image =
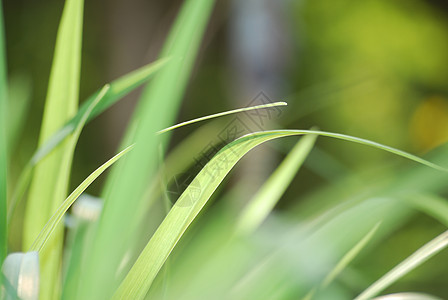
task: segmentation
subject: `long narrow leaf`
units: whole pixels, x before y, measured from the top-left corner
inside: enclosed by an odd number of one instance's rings
[[[11,202],[8,208],[8,219],[10,219],[15,207],[16,203],[21,200],[29,184],[32,168],[37,164],[58,145],[70,134],[75,130],[87,109],[96,98],[97,100],[100,90],[87,99],[80,108],[75,116],[68,122],[47,139],[45,143],[39,147],[33,155],[29,162],[22,171],[19,177],[17,186],[14,191]],[[144,83],[164,65],[166,64],[169,58],[158,60],[121,77],[109,84],[110,88],[91,113],[86,122],[88,122],[104,111],[134,89]]]
[[[438,196],[429,194],[412,194],[405,197],[406,202],[411,204],[415,208],[437,220],[446,226],[448,226],[448,204],[447,200]]]
[[[96,105],[92,112],[88,116],[87,123],[103,112],[127,94],[146,81],[159,70],[162,66],[166,64],[169,59],[165,58],[143,67],[123,76],[109,84],[110,88],[101,98],[100,102]],[[49,153],[77,128],[90,105],[97,99],[102,90],[98,90],[86,100],[80,108],[75,116],[49,138],[47,140],[34,154],[31,160],[33,165],[37,164],[39,161]]]
[[[414,269],[422,264],[430,258],[448,246],[448,231],[444,232],[426,244],[415,252],[394,268],[379,279],[357,297],[356,296],[355,300],[363,300],[372,298],[395,282],[402,277],[410,272]]]
[[[236,230],[241,233],[249,233],[256,229],[268,215],[283,194],[286,189],[303,163],[313,147],[316,141],[317,135],[307,135],[301,139],[291,151],[281,164],[269,178],[256,195],[251,200],[245,208],[241,216]]]
[[[351,249],[347,252],[334,268],[327,276],[323,281],[322,286],[325,287],[329,285],[349,264],[360,252],[367,244],[373,237],[375,233],[378,229],[381,223],[379,222]]]
[[[40,252],[62,218],[65,213],[79,196],[83,193],[88,186],[108,168],[122,157],[132,149],[133,145],[131,145],[120,152],[106,162],[98,168],[85,179],[65,200],[43,228],[31,247],[29,251],[36,251]]]
[[[118,267],[126,252],[132,252],[137,242],[142,239],[142,235],[138,235],[136,231],[137,224],[135,216],[146,207],[142,197],[149,183],[156,176],[158,149],[161,144],[163,149],[167,148],[168,135],[156,135],[156,132],[174,123],[204,32],[215,0],[187,0],[182,7],[171,30],[168,38],[162,50],[161,57],[169,57],[170,61],[145,88],[124,140],[123,145],[135,143],[135,148],[127,157],[116,165],[107,179],[103,195],[105,206],[99,221],[92,251],[88,253],[87,273],[83,278],[81,298],[93,298],[103,297],[107,298],[111,295],[110,286],[119,283],[130,266],[126,265],[116,274]],[[117,238],[127,238],[128,243],[117,243]],[[107,258],[103,255],[107,252]]]
[[[6,128],[7,124],[6,117],[7,119],[7,80],[6,78],[7,74],[4,39],[3,20],[3,12],[2,3],[0,0],[0,265],[6,256],[7,248],[7,214],[6,216],[7,208],[7,165],[8,161],[7,148],[7,132]]]
[[[219,117],[237,113],[241,112],[245,112],[258,109],[270,108],[275,107],[281,106],[285,106],[288,104],[285,102],[274,102],[276,103],[272,103],[260,105],[249,107],[241,108],[223,112],[209,115],[180,123],[169,127],[162,130],[158,131],[159,134],[173,130],[181,127],[199,122]]]
[[[313,130],[279,130],[254,133],[240,138],[226,146],[214,156],[210,162],[204,167],[187,188],[177,201],[148,243],[115,294],[113,299],[122,299],[126,297],[134,299],[140,299],[144,297],[164,263],[186,230],[200,212],[220,183],[241,157],[253,148],[267,141],[288,136],[312,134],[336,138],[366,145],[384,150],[435,168],[445,170],[439,166],[405,152],[374,142],[345,135]]]
[[[9,205],[8,216],[8,221],[10,222],[15,209],[18,203],[22,198],[24,194],[31,176],[33,168],[42,158],[46,156],[51,149],[47,147],[41,147],[34,155],[30,162],[25,166],[19,179],[18,185]],[[79,121],[76,125],[75,131],[71,138],[71,143],[73,148],[75,146],[80,134],[82,129],[87,121],[92,112],[106,95],[110,88],[110,85],[106,84],[100,91],[97,95],[93,102],[90,100],[89,105],[84,111]]]
[[[408,292],[410,293],[398,293],[386,295],[374,298],[373,300],[442,300],[441,298],[433,296],[428,294],[418,293]]]
[[[44,113],[39,140],[39,146],[43,145],[55,132],[75,115],[78,103],[79,83],[81,60],[83,9],[84,4],[83,0],[67,0],[63,12],[57,36]],[[65,142],[43,160],[34,170],[28,200],[25,211],[23,242],[23,247],[26,249],[30,247],[42,228],[67,195],[72,158],[76,141],[72,140]],[[58,274],[61,262],[63,239],[63,227],[58,227],[55,237],[52,242],[40,256],[41,276],[40,299],[54,299],[59,297],[60,278]]]

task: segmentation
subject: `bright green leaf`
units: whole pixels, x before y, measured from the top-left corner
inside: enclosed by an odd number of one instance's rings
[[[381,223],[379,222],[352,248],[348,251],[338,263],[335,267],[327,276],[323,281],[322,286],[325,287],[329,285],[350,263],[365,247],[368,243],[373,237],[375,233],[378,229]]]
[[[308,134],[326,136],[362,144],[387,151],[435,168],[445,170],[439,166],[410,154],[375,142],[340,134],[310,130],[278,130],[253,133],[240,138],[226,146],[213,157],[194,179],[177,201],[148,243],[114,295],[114,299],[122,299],[126,297],[134,299],[142,299],[146,294],[155,278],[166,260],[186,230],[202,209],[224,178],[237,162],[251,149],[267,141],[283,137]]]
[[[39,146],[43,145],[55,132],[75,115],[77,111],[81,60],[82,29],[84,0],[67,0],[63,12],[57,36],[53,61],[39,140]],[[73,141],[66,141],[50,154],[46,156],[34,170],[28,199],[25,211],[23,245],[25,249],[29,248],[38,235],[40,230],[66,197],[68,188],[70,171],[74,148]],[[58,227],[55,237],[52,242],[40,256],[41,278],[40,298],[49,300],[59,298],[60,279],[58,273],[61,263],[63,240],[63,227]]]
[[[3,11],[2,4],[0,1],[0,263],[3,262],[7,252],[7,178],[7,169],[8,157],[7,153],[8,149],[7,144],[7,132],[6,128],[7,124],[7,76],[6,57],[4,41],[3,18]]]
[[[288,104],[285,102],[274,102],[276,103],[272,103],[254,106],[236,109],[219,113],[213,114],[206,116],[187,121],[171,126],[162,130],[158,131],[159,134],[167,132],[184,126],[211,119],[219,117],[237,113],[241,112],[245,112],[258,109],[269,108],[280,106],[285,106]]]
[[[426,244],[411,255],[402,262],[379,279],[358,296],[354,300],[363,300],[372,298],[395,282],[402,277],[410,272],[414,269],[422,264],[430,258],[448,246],[448,231],[444,232]]]
[[[128,152],[132,149],[132,145],[120,152],[106,162],[97,169],[86,178],[65,200],[61,205],[56,212],[50,219],[42,230],[39,235],[34,242],[29,251],[36,251],[41,252],[45,244],[65,213],[79,196],[83,193],[92,182],[108,168],[117,161]]]
[[[268,215],[285,191],[310,152],[314,145],[317,137],[317,135],[307,135],[300,140],[280,165],[263,185],[261,188],[244,209],[236,229],[241,233],[249,233],[256,229]]]
[[[169,135],[157,135],[156,132],[174,123],[203,35],[215,0],[187,0],[182,7],[165,43],[160,58],[170,57],[169,62],[146,87],[132,119],[122,145],[136,143],[134,150],[115,166],[108,177],[102,196],[105,201],[105,205],[98,226],[92,251],[88,253],[88,268],[81,284],[82,298],[110,297],[110,286],[121,281],[129,265],[123,267],[116,273],[125,253],[132,253],[136,244],[144,235],[137,234],[137,215],[146,208],[143,197],[148,185],[155,177],[158,165],[157,159],[160,144],[165,150]],[[117,237],[127,239],[126,243],[117,243]],[[104,256],[107,251],[108,255]]]

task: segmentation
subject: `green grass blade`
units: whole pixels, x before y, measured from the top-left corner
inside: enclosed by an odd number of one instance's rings
[[[183,122],[180,123],[169,127],[162,130],[158,131],[159,134],[173,130],[184,126],[203,121],[215,118],[232,114],[254,110],[259,109],[275,107],[281,106],[285,106],[288,104],[285,102],[274,102],[276,103],[272,103],[260,105],[249,107],[241,108],[223,112],[210,115]]]
[[[38,150],[30,161],[24,168],[22,172],[15,192],[12,198],[9,206],[8,215],[8,222],[10,222],[15,209],[19,201],[22,199],[31,177],[32,171],[35,165],[52,150],[52,144],[48,144],[51,142],[51,138],[49,142],[48,140],[45,145]],[[72,136],[70,142],[72,149],[76,144],[82,129],[87,121],[92,112],[106,95],[110,88],[110,87],[107,83],[100,91],[94,101],[89,103],[89,105],[82,115]]]
[[[81,54],[83,11],[83,0],[67,0],[64,9],[58,31],[54,55],[41,130],[39,140],[39,146],[43,145],[55,132],[75,115],[78,103],[79,81],[81,62]],[[74,149],[72,141],[66,141],[45,158],[35,169],[33,173],[28,200],[25,211],[23,245],[25,249],[30,247],[48,220],[67,196],[69,178]],[[54,299],[59,297],[59,272],[62,254],[63,236],[63,227],[58,227],[56,236],[46,248],[40,257],[42,282],[40,292],[40,299]]]
[[[127,94],[145,82],[158,71],[161,67],[167,63],[168,59],[160,59],[153,63],[136,70],[108,84],[110,87],[106,93],[101,97],[101,101],[95,106],[93,110],[88,116],[86,122],[88,122],[103,112]],[[79,109],[76,115],[62,127],[51,136],[34,154],[31,160],[33,165],[36,164],[49,153],[77,128],[90,105],[96,100],[102,91],[101,89],[88,98]]]
[[[439,221],[446,226],[448,226],[448,204],[447,200],[438,196],[429,194],[416,194],[414,195],[409,195],[405,197],[406,202],[410,204],[415,208]]]
[[[7,134],[7,115],[8,117],[7,108],[7,74],[6,57],[3,23],[3,13],[2,2],[0,2],[0,265],[6,257],[7,249],[7,214],[6,216],[7,208],[7,171],[8,157],[7,150],[8,152],[7,141],[8,141]]]
[[[45,142],[45,144],[36,151],[31,160],[31,164],[34,166],[42,159],[47,155],[67,136],[73,132],[73,136],[77,140],[79,136],[82,129],[87,121],[92,118],[92,115],[97,108],[100,103],[103,102],[111,88],[110,84],[106,84],[96,95],[91,101],[86,102],[87,106],[83,106],[82,110],[80,109],[76,115],[76,122],[69,122],[69,125],[64,126],[63,128],[59,130],[50,138]]]
[[[196,217],[225,177],[239,160],[243,156],[253,148],[267,141],[283,137],[308,134],[325,136],[367,145],[384,150],[439,169],[440,167],[422,159],[402,151],[367,140],[340,134],[311,130],[278,130],[253,133],[240,138],[229,144],[219,151],[194,179],[177,201],[148,243],[114,295],[114,299],[122,299],[126,297],[134,299],[140,299],[144,297],[162,266],[186,230]]]
[[[147,207],[141,199],[149,183],[156,175],[159,144],[163,149],[167,148],[168,135],[156,135],[158,131],[174,123],[182,98],[185,89],[213,6],[215,0],[187,0],[182,7],[171,30],[168,38],[162,50],[161,57],[169,57],[170,61],[145,88],[123,143],[124,144],[136,143],[135,149],[114,167],[107,180],[103,195],[105,206],[99,222],[93,249],[89,256],[87,264],[89,268],[86,275],[83,279],[85,285],[81,288],[85,294],[80,298],[94,298],[110,296],[110,286],[120,282],[125,273],[114,275],[125,253],[133,250],[134,244],[143,237],[134,230],[137,225],[135,216]],[[129,244],[116,244],[117,237],[125,237],[129,238]],[[103,255],[107,252],[107,258]]]
[[[170,58],[166,57],[144,66],[129,73],[115,80],[110,83],[110,90],[108,91],[89,116],[87,122],[93,119],[106,110],[122,98],[138,87],[145,83],[161,69],[169,63]],[[79,109],[78,114],[68,122],[66,126],[72,124],[75,128],[77,123],[79,123],[81,116],[102,90],[99,90],[88,98]]]
[[[19,177],[17,186],[12,197],[12,201],[8,209],[8,219],[10,219],[16,204],[23,196],[31,178],[32,168],[38,163],[57,146],[70,134],[76,129],[89,107],[101,93],[101,89],[87,99],[80,108],[75,116],[68,122],[47,139],[45,143],[39,147],[33,155],[29,162],[22,171]],[[110,88],[101,99],[94,107],[93,111],[89,114],[86,122],[88,122],[114,104],[124,96],[145,82],[161,68],[170,58],[165,59],[161,59],[123,76],[109,84]]]
[[[405,293],[396,293],[382,296],[374,298],[373,300],[442,300],[442,298],[436,297],[428,294],[409,292]]]
[[[381,222],[379,222],[351,249],[346,253],[331,272],[327,275],[322,284],[322,288],[328,286],[350,263],[365,247],[372,238],[380,226]]]
[[[43,228],[31,247],[29,251],[36,251],[41,252],[44,246],[60,221],[65,213],[79,196],[86,190],[88,186],[108,168],[122,157],[132,149],[133,145],[131,145],[120,152],[106,162],[98,168],[85,179],[65,200]]]
[[[19,177],[17,186],[14,191],[11,202],[8,208],[8,219],[10,220],[11,216],[18,201],[22,199],[31,178],[32,172],[32,168],[37,164],[77,128],[88,108],[98,97],[103,91],[99,90],[87,99],[80,108],[75,116],[46,140],[46,142],[37,149],[28,163],[22,171]],[[158,60],[121,77],[109,84],[110,87],[104,95],[99,99],[101,99],[94,107],[93,111],[89,113],[86,122],[88,122],[104,111],[134,89],[144,83],[160,69],[170,58]]]
[[[446,231],[429,242],[415,252],[394,268],[379,279],[357,297],[356,296],[355,300],[363,300],[372,298],[395,282],[403,276],[407,274],[417,267],[442,250],[448,246],[448,231]]]
[[[263,221],[268,215],[285,191],[291,182],[313,147],[316,141],[317,135],[307,135],[301,139],[291,151],[281,164],[263,185],[262,187],[247,205],[240,217],[237,227],[237,232],[244,234],[247,234],[255,230]]]

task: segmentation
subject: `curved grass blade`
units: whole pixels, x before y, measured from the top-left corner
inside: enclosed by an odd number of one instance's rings
[[[70,134],[74,131],[86,114],[88,107],[100,97],[101,99],[88,116],[86,122],[88,122],[104,111],[130,92],[145,82],[169,61],[169,58],[164,58],[156,61],[121,77],[109,84],[110,88],[103,96],[101,89],[89,97],[83,104],[73,118],[50,137],[43,145],[38,148],[22,171],[19,177],[17,186],[13,194],[11,202],[8,209],[8,219],[9,221],[18,201],[22,199],[31,179],[32,172],[32,168],[38,163],[58,145]]]
[[[40,252],[62,218],[65,213],[74,202],[91,183],[108,168],[122,157],[132,149],[133,145],[131,145],[120,152],[106,162],[97,169],[84,180],[65,200],[61,205],[56,212],[50,219],[40,233],[34,242],[29,251],[36,251]]]
[[[113,292],[110,287],[115,284],[119,284],[125,274],[120,271],[115,273],[119,266],[126,253],[136,251],[137,243],[141,242],[142,235],[137,234],[137,223],[136,216],[142,209],[146,209],[146,204],[142,198],[147,188],[148,182],[156,177],[157,167],[157,155],[160,143],[165,150],[169,135],[157,135],[156,132],[172,124],[178,111],[185,91],[215,0],[188,0],[183,3],[161,52],[161,57],[170,57],[170,63],[159,72],[143,91],[142,96],[124,139],[123,145],[135,143],[136,147],[128,156],[113,168],[107,179],[102,196],[105,201],[105,206],[99,221],[92,248],[88,254],[86,275],[81,282],[82,298],[109,298]],[[126,236],[129,241],[124,244],[116,243],[117,236]],[[107,258],[103,255],[107,252]],[[127,201],[123,202],[124,197]]]
[[[367,140],[340,134],[310,130],[280,130],[274,131],[257,132],[240,138],[222,148],[199,173],[179,198],[166,217],[158,228],[117,290],[114,295],[114,299],[121,299],[125,298],[140,299],[144,297],[162,266],[186,230],[200,212],[219,185],[237,162],[251,149],[267,141],[282,137],[311,134],[331,137],[363,144],[378,148],[439,169],[444,169],[432,163],[402,151]]]
[[[7,173],[8,155],[7,153],[8,149],[7,144],[8,140],[7,135],[7,116],[8,118],[7,109],[7,77],[6,56],[6,52],[4,43],[3,14],[2,2],[0,0],[0,265],[6,256],[7,250],[7,214],[6,216],[7,208]]]
[[[203,121],[215,118],[232,114],[242,112],[250,111],[252,110],[268,108],[281,106],[285,106],[288,104],[285,102],[274,102],[276,103],[272,103],[260,105],[249,107],[241,108],[223,112],[210,115],[183,122],[180,123],[161,130],[157,132],[159,134],[167,132],[184,126]]]
[[[448,246],[448,231],[444,232],[426,244],[411,255],[402,262],[379,279],[358,296],[354,300],[364,300],[372,298],[395,282],[403,276],[407,274],[414,269],[422,264],[430,258]]]
[[[96,95],[95,97],[80,109],[76,115],[72,120],[76,119],[76,122],[70,122],[60,130],[55,133],[52,137],[48,139],[46,143],[36,151],[31,160],[32,165],[35,165],[53,149],[67,136],[73,132],[76,140],[77,140],[79,136],[82,129],[87,121],[92,118],[92,115],[97,108],[100,103],[104,100],[108,92],[111,88],[110,84],[106,84]]]
[[[436,297],[428,294],[409,292],[405,292],[407,293],[398,293],[390,294],[374,298],[374,299],[371,300],[442,300],[442,298]]]
[[[8,213],[8,222],[10,221],[18,202],[22,199],[31,177],[33,167],[57,145],[58,141],[54,141],[51,145],[44,147],[39,148],[36,152],[33,157],[30,161],[24,168],[20,176],[17,188],[11,200],[11,201]],[[84,126],[90,115],[106,94],[110,90],[110,85],[106,84],[100,91],[95,99],[92,99],[95,101],[90,102],[88,107],[84,111],[84,112],[76,126],[75,131],[71,139],[71,142],[74,147]]]
[[[40,147],[62,126],[76,114],[78,101],[80,68],[81,60],[82,27],[84,0],[66,0],[58,30],[46,100],[39,140]],[[39,233],[39,228],[44,225],[53,210],[57,208],[66,195],[61,195],[66,193],[65,188],[68,184],[68,169],[71,164],[72,155],[68,154],[69,143],[65,143],[45,159],[34,171],[25,212],[23,242],[24,247],[28,248]],[[55,284],[52,280],[42,280],[43,284],[54,288]],[[46,273],[45,263],[42,263],[42,273]],[[51,299],[52,296],[43,294],[42,297]],[[45,293],[46,287],[40,291]]]
[[[381,223],[382,222],[378,222],[355,246],[346,253],[331,272],[327,275],[322,284],[322,287],[326,287],[341,273],[343,269],[347,267],[352,260],[359,254],[362,249],[364,249],[368,242],[371,240],[378,229]]]
[[[75,130],[82,120],[87,111],[93,102],[100,96],[100,100],[84,122],[88,122],[93,119],[140,85],[144,83],[162,67],[168,62],[169,58],[163,58],[123,76],[116,80],[106,85],[110,87],[104,94],[103,88],[96,92],[87,99],[79,109],[76,115],[62,127],[46,140],[46,142],[38,148],[31,158],[31,164],[35,165],[65,139],[70,134]]]
[[[39,139],[39,146],[44,145],[47,139],[51,137],[62,126],[76,114],[78,107],[80,73],[84,7],[84,0],[66,0],[57,34],[46,99]],[[23,224],[23,241],[22,246],[25,250],[30,247],[48,220],[66,197],[68,192],[70,173],[77,138],[75,134],[50,153],[33,171],[28,197],[25,209],[25,216]],[[39,257],[41,270],[40,299],[56,299],[60,297],[60,279],[59,272],[62,262],[64,227],[59,226],[51,243]]]
[[[263,221],[268,215],[285,191],[291,182],[313,147],[316,141],[317,135],[307,135],[300,140],[290,152],[280,165],[263,185],[257,193],[247,205],[241,215],[236,229],[238,233],[247,234],[255,230]]]
[[[418,194],[414,195],[409,195],[405,196],[405,201],[415,208],[437,220],[446,226],[448,226],[448,205],[447,200],[436,195],[426,194]]]

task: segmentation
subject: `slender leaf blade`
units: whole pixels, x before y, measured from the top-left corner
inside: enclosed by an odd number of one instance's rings
[[[54,55],[39,141],[40,147],[62,126],[76,114],[78,99],[81,58],[82,29],[84,0],[66,0],[57,36]],[[34,170],[27,205],[25,211],[23,246],[26,249],[30,247],[44,225],[65,198],[67,194],[71,164],[74,149],[72,141],[66,141],[42,161]],[[54,299],[59,297],[59,279],[58,272],[61,260],[63,237],[63,228],[59,226],[56,238],[52,239],[52,243],[40,257],[42,282],[40,292],[40,299]]]
[[[432,295],[421,293],[408,292],[406,293],[398,293],[390,294],[374,298],[373,300],[443,300],[440,298]]]
[[[172,251],[186,230],[196,217],[225,177],[239,160],[251,149],[267,141],[282,137],[311,134],[330,137],[362,144],[390,152],[438,169],[444,169],[423,159],[399,150],[375,142],[346,135],[314,130],[278,130],[253,133],[240,138],[229,144],[219,151],[194,179],[177,201],[150,240],[114,295],[114,299],[121,299],[128,297],[135,299],[142,299],[146,294],[155,278]]]
[[[8,141],[6,128],[7,124],[7,81],[7,77],[6,56],[3,23],[3,11],[2,4],[0,1],[0,265],[6,257],[7,249],[7,171],[8,157],[7,150],[8,152],[7,141]]]
[[[448,231],[444,232],[423,246],[387,273],[379,279],[358,296],[354,300],[363,300],[372,298],[402,277],[410,272],[414,269],[422,264],[430,258],[448,246]]]
[[[162,130],[158,131],[158,134],[164,133],[181,127],[203,121],[208,120],[219,117],[237,113],[241,112],[245,112],[258,109],[269,108],[281,106],[285,106],[288,104],[285,102],[276,102],[272,103],[260,105],[248,107],[236,109],[223,112],[209,115],[191,120],[179,123],[175,125],[169,127]]]
[[[11,203],[8,209],[8,220],[10,220],[17,202],[21,200],[30,182],[33,168],[37,164],[66,138],[70,134],[75,130],[81,120],[87,109],[98,96],[102,90],[98,90],[85,101],[74,117],[47,139],[45,143],[36,150],[29,162],[22,171],[19,177],[17,186],[13,194]],[[109,84],[110,88],[90,114],[86,122],[88,122],[103,112],[118,101],[127,94],[148,80],[161,68],[169,61],[169,58],[164,58],[138,69],[115,80]]]
[[[65,213],[76,200],[89,186],[93,181],[97,178],[108,168],[116,162],[133,148],[133,144],[120,152],[114,156],[98,168],[85,179],[65,200],[60,206],[53,216],[51,217],[34,242],[29,251],[36,251],[41,252],[45,244],[48,240],[53,232]]]
[[[330,273],[326,277],[321,285],[324,287],[328,286],[350,263],[365,247],[368,243],[373,237],[375,233],[378,229],[381,223],[380,221],[351,249],[346,253]]]
[[[86,122],[90,121],[106,110],[126,95],[149,79],[161,68],[169,61],[169,58],[164,58],[147,65],[121,77],[107,85],[110,87],[106,93],[96,105],[91,113],[89,113]],[[79,109],[75,116],[63,126],[56,131],[52,136],[47,139],[45,143],[36,150],[31,159],[31,164],[35,165],[48,154],[66,138],[70,134],[77,128],[82,119],[89,107],[98,97],[102,90],[100,89],[88,98]]]
[[[295,146],[281,164],[263,185],[261,189],[257,193],[251,200],[245,208],[239,220],[237,227],[237,232],[247,234],[255,230],[263,221],[268,215],[285,191],[291,182],[313,147],[316,141],[317,135],[307,135],[302,138]]]
[[[124,272],[115,273],[125,253],[133,250],[137,241],[143,237],[136,234],[137,221],[135,216],[146,207],[142,198],[149,182],[156,176],[159,145],[165,150],[169,135],[156,135],[156,132],[173,123],[181,102],[183,93],[187,85],[203,34],[215,0],[187,0],[182,7],[168,38],[162,50],[161,57],[169,57],[170,61],[145,88],[126,135],[122,144],[136,143],[134,150],[114,167],[106,183],[103,195],[105,206],[100,219],[92,251],[89,255],[87,264],[89,268],[82,284],[83,298],[110,297],[110,286],[121,281],[129,265],[124,267]],[[130,241],[125,245],[116,243],[117,237],[125,237]],[[103,255],[108,252],[107,258]]]
[[[415,208],[437,220],[446,226],[448,226],[448,205],[447,200],[438,196],[429,194],[414,194],[405,196],[405,201]]]

